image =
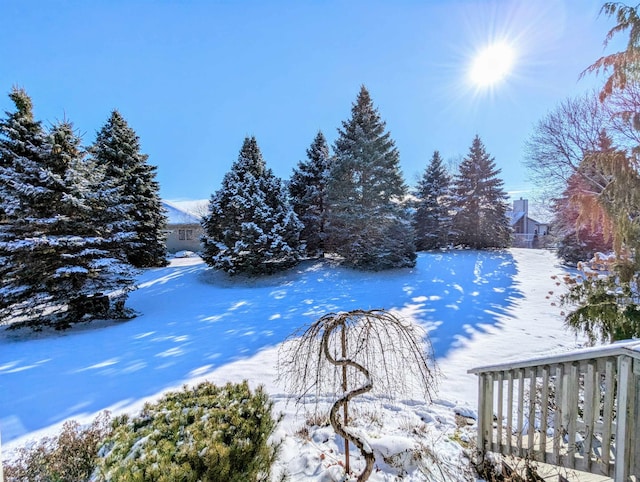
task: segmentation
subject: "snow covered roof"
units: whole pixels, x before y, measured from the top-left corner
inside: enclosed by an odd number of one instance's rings
[[[507,211],[507,215],[510,219],[511,226],[517,223],[518,221],[524,217],[526,213],[523,211]]]
[[[507,211],[507,216],[510,220],[511,225],[514,225],[523,218],[527,217],[530,223],[537,225],[546,225],[549,223],[543,223],[539,222],[534,219],[527,216],[525,211]]]
[[[167,213],[168,224],[200,224],[200,217],[178,206],[171,202],[162,200],[162,204]]]

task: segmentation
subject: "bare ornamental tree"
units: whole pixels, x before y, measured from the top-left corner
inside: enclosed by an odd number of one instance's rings
[[[415,394],[418,390],[429,403],[436,388],[437,373],[430,343],[424,330],[417,325],[407,322],[384,310],[354,311],[326,314],[303,331],[294,334],[282,347],[279,356],[279,377],[285,384],[287,391],[295,395],[297,403],[302,403],[310,395],[315,395],[316,407],[318,411],[317,400],[322,396],[331,395],[337,399],[330,408],[329,419],[334,432],[345,439],[345,470],[350,473],[349,442],[353,443],[365,458],[365,468],[358,477],[358,482],[367,480],[373,469],[375,458],[373,451],[363,435],[348,425],[348,405],[355,397],[370,392],[393,398]]]

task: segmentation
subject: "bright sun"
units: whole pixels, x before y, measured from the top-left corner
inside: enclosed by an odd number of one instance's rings
[[[491,87],[505,79],[509,75],[512,70],[515,58],[515,53],[513,48],[509,45],[505,43],[493,43],[477,53],[471,65],[470,76],[471,81],[478,87]]]

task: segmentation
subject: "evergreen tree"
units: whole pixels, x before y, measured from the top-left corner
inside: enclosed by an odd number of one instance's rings
[[[299,162],[292,175],[289,185],[289,191],[294,211],[304,226],[301,232],[301,239],[305,246],[307,255],[311,257],[323,256],[325,249],[325,229],[327,213],[327,198],[326,187],[330,164],[329,148],[323,134],[319,131],[307,152],[307,160]]]
[[[51,222],[48,239],[55,248],[50,254],[51,263],[45,265],[57,267],[50,273],[43,273],[42,278],[50,280],[48,289],[60,303],[68,306],[65,321],[72,322],[82,319],[86,315],[93,316],[125,317],[129,315],[123,307],[129,291],[133,289],[135,272],[122,254],[119,233],[111,232],[110,227],[95,223],[110,196],[110,190],[104,182],[104,172],[88,159],[80,146],[81,140],[75,133],[71,123],[66,121],[54,125],[49,136],[51,151],[49,157],[49,169],[59,180],[59,188],[46,204],[55,222]]]
[[[99,185],[99,172],[84,165],[84,153],[80,146],[81,142],[69,122],[57,123],[47,137],[33,117],[30,100],[24,91],[14,90],[11,95],[18,110],[2,123],[3,164],[1,169],[0,184],[5,214],[0,230],[0,251],[3,261],[1,319],[33,324],[76,321],[86,314],[97,316],[114,316],[107,293],[117,291],[114,301],[122,314],[124,301],[133,281],[129,268],[113,258],[95,222],[91,199]]]
[[[209,213],[203,219],[204,234],[202,240],[204,245],[203,258],[209,265],[232,274],[242,273],[251,275],[270,274],[297,264],[300,256],[300,247],[299,238],[302,225],[288,202],[286,191],[280,179],[274,176],[273,172],[267,168],[255,138],[246,137],[237,160],[224,176],[221,189],[212,195],[209,206]]]
[[[476,135],[473,141],[468,155],[463,160],[459,167],[459,173],[454,177],[453,200],[454,212],[452,228],[454,243],[464,245],[476,249],[508,246],[511,241],[511,229],[506,213],[508,209],[507,199],[508,195],[503,189],[503,181],[497,177],[500,171],[496,166],[493,158],[489,156],[480,138]]]
[[[415,194],[417,198],[416,210],[413,221],[416,240],[416,249],[421,250],[427,250],[447,246],[451,222],[450,210],[451,206],[450,186],[451,180],[438,151],[435,151],[431,160],[418,184]]]
[[[12,213],[20,209],[17,199],[13,198],[6,190],[17,184],[12,181],[13,168],[21,163],[34,170],[31,160],[36,164],[45,154],[46,135],[40,122],[34,119],[32,101],[23,89],[14,87],[9,95],[16,108],[16,112],[5,112],[7,118],[0,120],[0,169],[0,173],[3,177],[0,189],[0,221],[3,213]]]
[[[139,138],[118,111],[114,110],[106,123],[98,133],[91,151],[95,163],[104,169],[106,180],[114,190],[115,201],[118,208],[108,211],[116,217],[104,220],[121,233],[122,246],[130,263],[136,267],[166,266],[167,262],[165,237],[163,233],[167,220],[159,194],[159,184],[155,179],[157,167],[147,164],[148,156],[140,152]]]
[[[408,213],[402,203],[407,192],[399,166],[399,153],[377,110],[373,105],[368,91],[363,85],[353,106],[349,121],[344,121],[334,148],[335,156],[331,169],[328,187],[328,199],[329,205],[327,231],[330,248],[344,259],[345,264],[361,269],[374,270],[414,266],[416,257],[413,235]]]
[[[0,319],[5,323],[12,313],[19,316],[29,311],[29,298],[34,291],[32,287],[19,278],[19,267],[13,254],[18,246],[34,246],[26,240],[29,229],[29,219],[32,213],[27,210],[30,204],[24,204],[24,196],[35,188],[31,184],[38,176],[39,172],[38,168],[46,154],[46,135],[39,121],[34,120],[32,101],[23,89],[14,88],[9,95],[16,108],[15,112],[5,112],[7,118],[0,120],[0,289]]]

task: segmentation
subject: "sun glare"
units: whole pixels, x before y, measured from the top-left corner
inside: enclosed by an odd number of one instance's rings
[[[478,87],[491,87],[505,79],[511,72],[514,64],[515,54],[514,48],[505,43],[495,43],[486,47],[482,50],[478,52],[473,60],[469,74],[471,82]]]

